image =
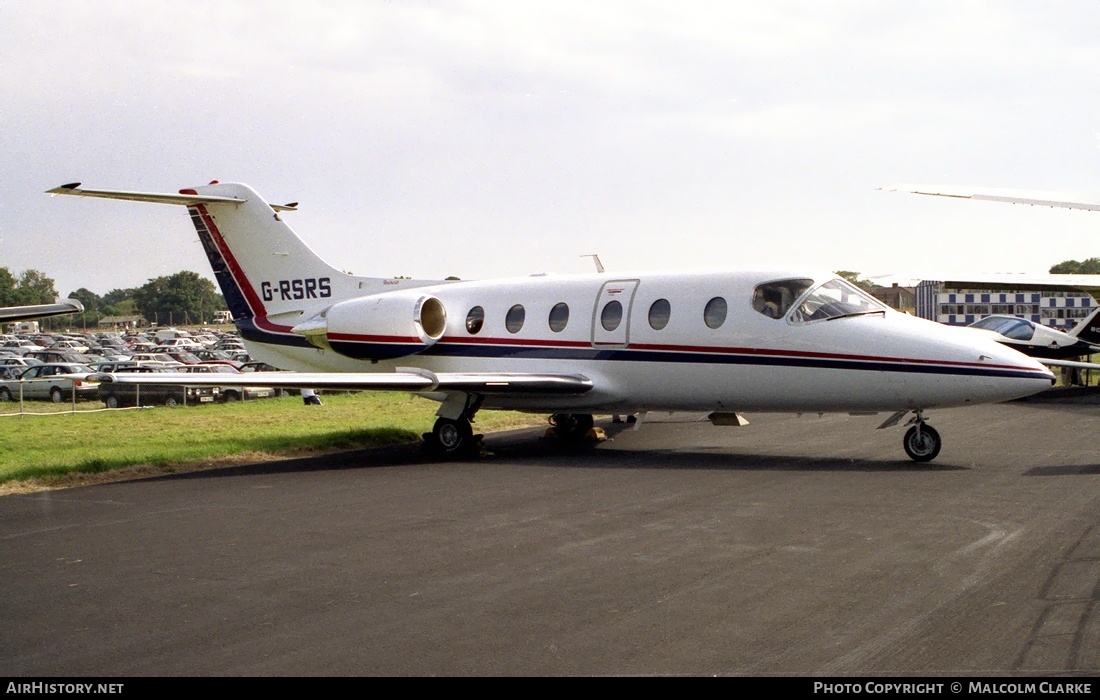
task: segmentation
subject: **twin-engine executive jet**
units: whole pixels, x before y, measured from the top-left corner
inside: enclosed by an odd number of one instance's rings
[[[281,214],[297,205],[270,205],[245,184],[212,184],[169,194],[81,189],[78,183],[51,189],[49,193],[183,205],[187,208],[251,357],[290,371],[216,376],[217,384],[356,390],[402,390],[440,401],[429,445],[446,456],[467,452],[475,442],[471,422],[480,408],[549,413],[561,439],[583,437],[593,425],[593,414],[642,414],[653,411],[707,411],[715,424],[745,425],[739,411],[893,413],[880,427],[894,426],[912,411],[903,446],[912,460],[929,461],[939,453],[942,439],[925,421],[925,409],[1007,401],[1051,387],[1054,376],[1038,362],[983,335],[897,313],[833,274],[801,269],[675,273],[671,272],[537,276],[480,281],[411,280],[352,276],[326,264],[282,221]],[[195,385],[202,376],[156,374],[154,383]],[[104,381],[142,383],[148,376],[120,374],[100,377]]]

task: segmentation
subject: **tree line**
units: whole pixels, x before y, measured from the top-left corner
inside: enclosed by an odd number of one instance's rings
[[[211,281],[192,271],[182,271],[172,275],[153,278],[140,287],[112,290],[101,296],[83,287],[64,296],[80,301],[85,307],[84,313],[41,319],[40,324],[47,329],[74,327],[83,328],[95,328],[103,317],[140,316],[150,323],[188,325],[212,322],[215,311],[227,309],[223,296]],[[16,306],[51,303],[60,296],[57,291],[55,281],[39,271],[31,269],[14,276],[7,267],[0,267],[0,306]]]
[[[1052,266],[1049,271],[1052,274],[1100,274],[1100,258],[1094,257],[1080,262],[1075,260],[1069,260]]]

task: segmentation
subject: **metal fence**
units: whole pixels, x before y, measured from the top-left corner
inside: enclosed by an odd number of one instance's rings
[[[7,381],[0,388],[0,417],[42,416],[113,410],[122,410],[138,408],[148,408],[154,405],[164,405],[163,401],[142,403],[141,385],[134,386],[134,405],[108,409],[97,393],[81,396],[77,392],[78,379],[52,377],[50,378]],[[181,390],[181,405],[188,406],[188,386],[177,387]],[[49,393],[48,386],[55,386],[62,388],[60,392]]]

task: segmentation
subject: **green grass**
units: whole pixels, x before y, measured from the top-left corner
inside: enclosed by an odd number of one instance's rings
[[[261,459],[343,449],[400,444],[416,441],[433,426],[436,403],[402,394],[365,392],[353,394],[323,395],[323,406],[304,406],[299,397],[260,400],[234,404],[69,413],[0,418],[0,485],[31,481],[53,484],[74,474],[94,474],[147,464],[164,472],[231,459]],[[545,417],[509,412],[484,411],[477,416],[475,431],[486,432],[542,423]]]

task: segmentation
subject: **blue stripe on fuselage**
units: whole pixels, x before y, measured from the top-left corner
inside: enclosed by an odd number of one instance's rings
[[[439,357],[631,362],[738,365],[834,369],[922,374],[1049,379],[1041,373],[1024,369],[990,368],[897,361],[885,359],[834,358],[803,355],[764,355],[758,351],[751,354],[700,351],[687,348],[675,351],[622,348],[574,347],[509,344],[438,343],[419,353],[406,353]],[[285,346],[312,347],[304,338],[296,335],[271,333],[258,328],[250,322],[238,323],[243,337],[253,341]],[[362,343],[362,350],[345,349],[359,357],[370,358],[374,352],[394,351],[398,348],[375,348],[386,344]],[[355,344],[345,341],[343,345]]]

